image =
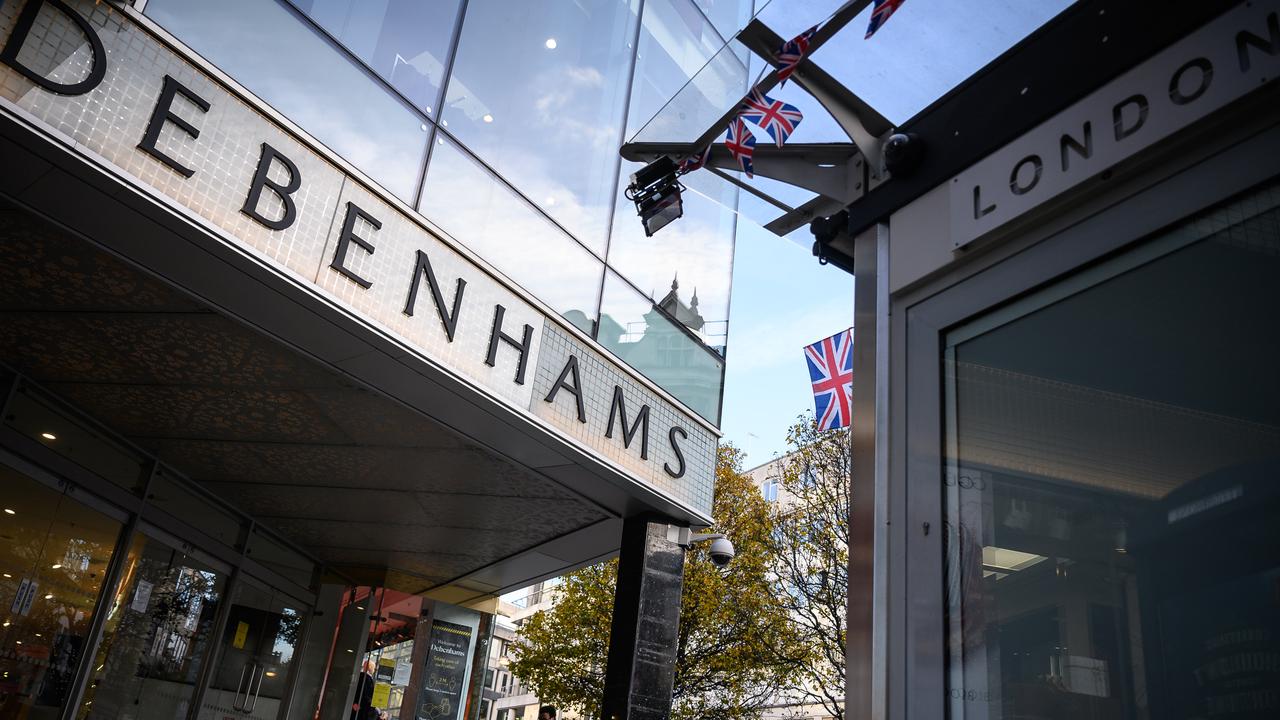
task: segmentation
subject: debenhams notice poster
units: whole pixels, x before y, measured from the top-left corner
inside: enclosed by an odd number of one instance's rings
[[[473,630],[469,627],[451,622],[437,620],[433,622],[430,637],[430,645],[418,716],[419,720],[435,720],[457,717],[459,704],[461,700],[467,667],[467,659]]]

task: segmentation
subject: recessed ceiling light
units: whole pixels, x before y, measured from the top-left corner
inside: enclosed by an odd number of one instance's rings
[[[3,577],[6,578],[11,578],[12,576],[11,574],[7,573],[3,573]]]
[[[48,432],[42,432],[41,435],[42,438],[52,441],[57,439],[57,436],[55,434]]]
[[[482,120],[486,123],[492,123],[493,121],[493,116],[490,114],[485,114],[482,118]]]
[[[63,566],[60,564],[54,564],[50,567],[53,569],[59,569]]]
[[[16,513],[15,511],[9,508],[4,508],[4,512],[7,514],[11,515],[15,515]]]
[[[277,673],[274,671],[268,671],[264,673],[266,677],[276,677]]]
[[[44,598],[45,600],[49,600],[53,599],[54,596],[51,594],[47,594]]]
[[[555,38],[549,38],[544,42],[546,49],[557,49],[557,42]]]

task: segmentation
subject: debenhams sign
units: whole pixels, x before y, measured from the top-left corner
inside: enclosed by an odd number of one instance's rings
[[[709,515],[715,448],[713,433],[577,337],[458,251],[159,41],[118,8],[85,0],[32,0],[24,5],[0,1],[0,101],[50,126],[221,231],[223,240],[255,255],[294,280],[326,296],[398,338],[430,360],[582,443],[682,505]]]
[[[1276,0],[1258,0],[1242,3],[1227,12],[953,178],[950,187],[951,228],[954,245],[959,248],[996,229],[1085,180],[1095,176],[1275,78],[1280,71],[1280,25]]]

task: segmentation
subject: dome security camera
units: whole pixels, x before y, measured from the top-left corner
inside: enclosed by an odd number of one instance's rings
[[[720,568],[728,566],[735,556],[735,549],[731,541],[724,537],[713,539],[709,549],[709,556],[713,564]]]

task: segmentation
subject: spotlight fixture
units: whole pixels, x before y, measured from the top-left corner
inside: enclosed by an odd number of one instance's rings
[[[47,440],[52,441],[57,439],[56,435],[50,432],[42,432],[41,437]]]
[[[684,189],[677,179],[677,166],[670,157],[663,156],[631,175],[631,182],[624,194],[630,200],[634,202],[645,230],[646,236],[651,236],[666,225],[682,216],[683,212],[681,193]]]

